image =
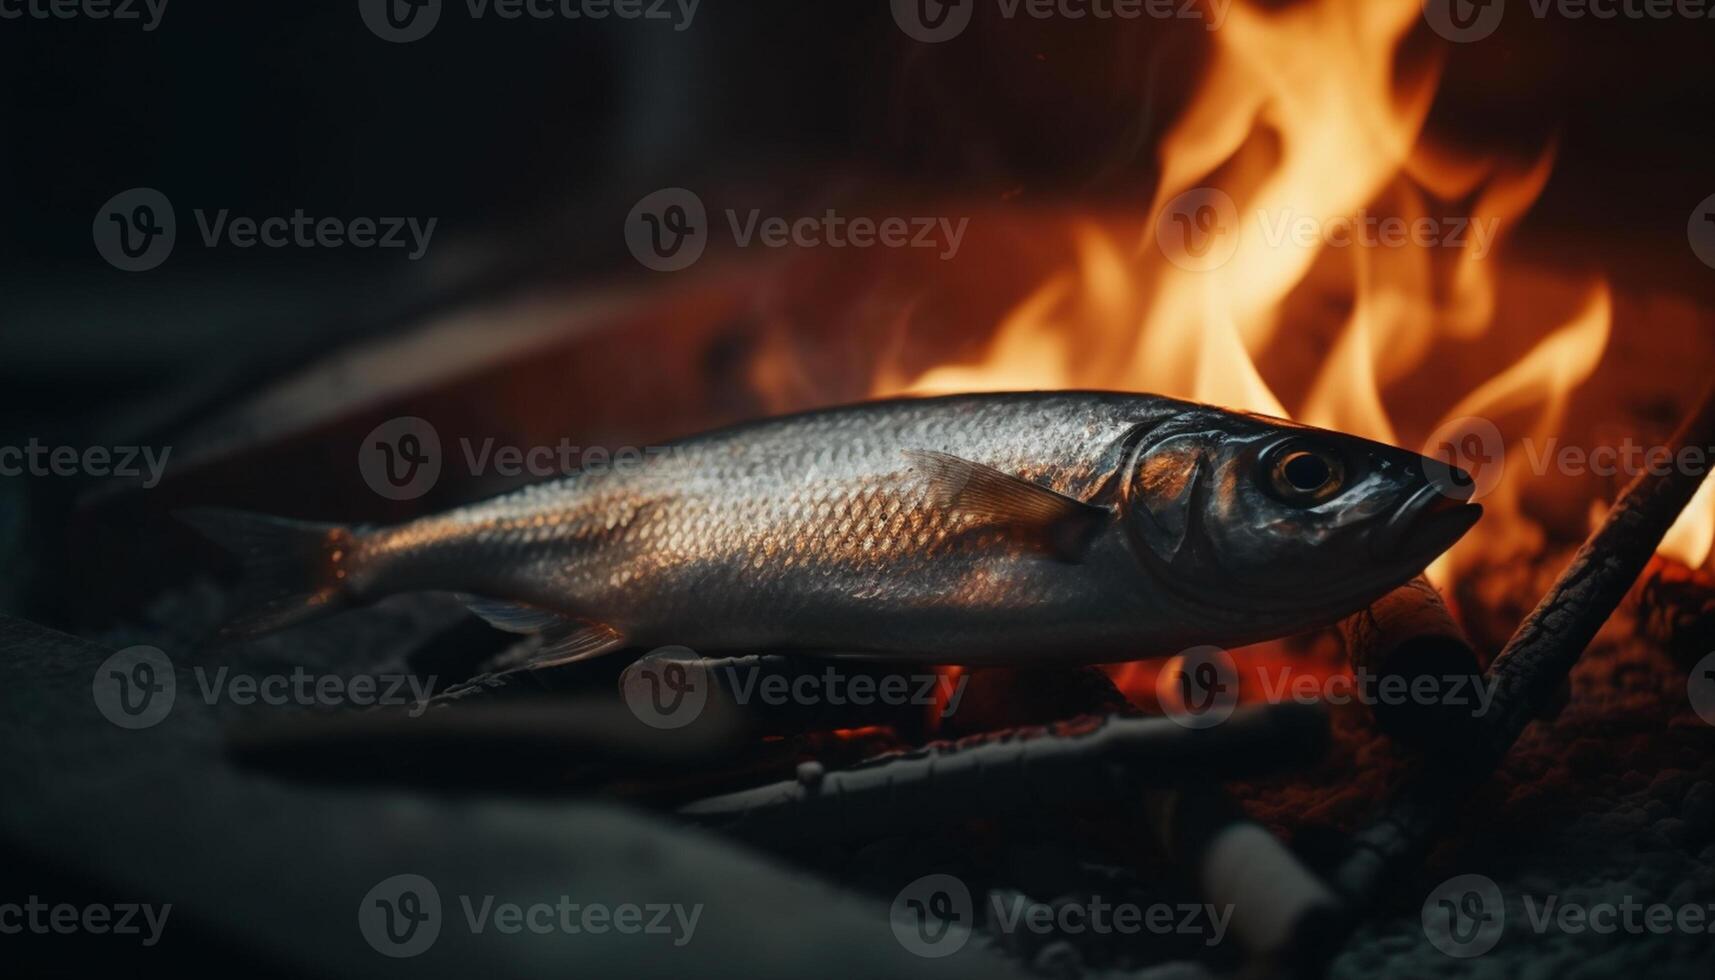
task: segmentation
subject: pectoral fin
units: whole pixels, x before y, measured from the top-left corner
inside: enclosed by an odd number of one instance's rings
[[[534,669],[557,666],[599,656],[623,647],[625,638],[621,632],[608,625],[565,615],[528,604],[464,596],[463,601],[469,610],[498,629],[538,637],[538,643],[517,648],[488,665],[491,670]]]
[[[925,474],[940,506],[979,517],[983,522],[1013,529],[1025,541],[1064,561],[1077,561],[1111,515],[1106,508],[1088,504],[1019,477],[948,453],[908,449],[905,454]]]

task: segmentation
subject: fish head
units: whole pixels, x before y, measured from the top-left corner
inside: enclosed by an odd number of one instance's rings
[[[1481,515],[1469,476],[1457,468],[1413,452],[1366,439],[1262,416],[1203,410],[1151,433],[1135,449],[1124,507],[1125,526],[1135,548],[1169,588],[1209,605],[1261,615],[1270,612],[1336,616],[1354,610],[1417,574],[1468,531]]]

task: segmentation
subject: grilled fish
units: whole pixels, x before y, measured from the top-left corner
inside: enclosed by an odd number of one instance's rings
[[[221,511],[190,512],[186,519],[263,571],[273,597],[237,625],[246,631],[271,630],[395,593],[434,590],[464,594],[473,611],[505,630],[540,635],[534,667],[625,649],[681,644],[703,653],[766,651],[972,665],[1039,661],[1110,662],[1172,653],[1192,644],[1238,645],[1327,625],[1411,578],[1471,527],[1480,514],[1463,473],[1415,453],[1336,432],[1151,395],[1073,391],[966,395],[874,402],[754,422],[685,439],[633,468],[575,474],[390,528],[315,524]]]

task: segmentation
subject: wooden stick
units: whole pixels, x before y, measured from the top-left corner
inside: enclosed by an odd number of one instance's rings
[[[1357,834],[1334,882],[1356,909],[1372,908],[1382,890],[1420,861],[1432,838],[1471,790],[1484,781],[1537,713],[1552,699],[1591,640],[1624,597],[1703,480],[1704,472],[1687,472],[1676,466],[1665,474],[1641,473],[1622,493],[1602,524],[1589,538],[1497,658],[1485,677],[1498,686],[1471,752],[1458,765],[1430,764],[1418,769],[1366,828]],[[1715,388],[1707,389],[1669,443],[1675,461],[1688,445],[1705,449],[1715,443]]]
[[[1483,671],[1476,652],[1434,586],[1421,575],[1338,624],[1356,677],[1363,684],[1377,724],[1385,733],[1415,748],[1432,752],[1459,751],[1477,737],[1479,701],[1473,696]],[[1425,680],[1444,696],[1427,701],[1387,696],[1390,691],[1406,689]]]
[[[1218,785],[1206,783],[1145,793],[1144,804],[1147,819],[1167,853],[1194,879],[1200,893],[1209,904],[1231,910],[1231,932],[1249,958],[1247,976],[1318,976],[1344,935],[1345,909],[1329,885],[1302,864],[1278,837],[1251,819]]]
[[[806,840],[871,838],[979,816],[1068,802],[1134,799],[1139,787],[1262,774],[1322,757],[1327,750],[1327,716],[1318,706],[1284,703],[1242,709],[1218,727],[1190,729],[1168,719],[1115,716],[975,737],[882,756],[847,769],[826,771],[816,762],[803,765],[796,779],[705,799],[679,809],[680,816],[745,837],[775,844]]]

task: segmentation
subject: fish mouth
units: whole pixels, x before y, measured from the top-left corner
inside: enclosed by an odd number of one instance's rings
[[[1397,561],[1403,558],[1413,562],[1431,560],[1445,551],[1474,526],[1484,511],[1480,505],[1468,502],[1468,494],[1464,497],[1451,496],[1443,488],[1432,483],[1420,489],[1400,507],[1372,542],[1372,556],[1380,560]]]

